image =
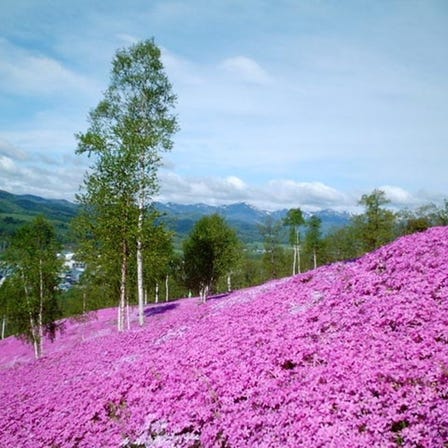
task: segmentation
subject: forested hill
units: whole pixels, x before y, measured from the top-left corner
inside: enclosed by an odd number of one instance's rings
[[[219,214],[225,218],[231,226],[235,228],[240,238],[245,242],[261,241],[261,237],[258,231],[258,225],[264,222],[269,216],[276,220],[281,220],[287,213],[286,209],[273,212],[258,209],[245,203],[237,203],[228,205],[214,206],[203,204],[186,205],[182,204],[157,202],[155,205],[158,211],[162,213],[163,219],[169,229],[173,231],[182,239],[189,233],[193,226],[201,217],[215,213]],[[76,216],[78,209],[77,205],[66,200],[48,199],[32,195],[17,195],[0,190],[0,237],[10,234],[26,222],[37,215],[42,214],[55,224],[57,230],[65,239],[69,239],[68,232],[68,225],[71,219]],[[329,210],[323,210],[315,213],[322,221],[322,230],[324,234],[330,229],[348,224],[351,216],[347,213],[342,213]],[[305,217],[309,216],[305,212]]]
[[[38,215],[44,215],[54,224],[59,234],[66,238],[70,221],[77,213],[77,205],[66,200],[48,199],[32,195],[17,195],[0,190],[0,238],[12,233],[19,227],[33,218]]]

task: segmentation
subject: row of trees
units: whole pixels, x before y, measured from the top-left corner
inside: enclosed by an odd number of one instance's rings
[[[268,279],[297,273],[334,260],[358,256],[393,239],[397,233],[396,215],[384,207],[387,202],[383,192],[377,191],[360,199],[366,213],[353,219],[351,226],[322,237],[319,218],[312,217],[306,221],[300,208],[291,209],[282,223],[269,220],[260,226],[264,247],[262,255],[251,254],[244,250],[235,233],[220,216],[214,215],[200,219],[184,243],[182,254],[176,254],[172,245],[172,235],[162,226],[152,205],[152,199],[158,190],[157,174],[162,154],[172,148],[172,138],[178,127],[174,109],[176,99],[160,59],[160,50],[150,39],[118,51],[113,59],[110,84],[99,104],[89,113],[89,126],[86,132],[77,134],[79,155],[88,155],[92,163],[77,198],[82,210],[73,225],[79,242],[78,259],[86,263],[87,270],[79,287],[69,292],[62,302],[57,300],[60,264],[54,230],[44,218],[39,218],[27,225],[14,236],[5,258],[12,273],[0,288],[0,309],[4,326],[7,318],[15,333],[23,335],[34,344],[36,357],[41,356],[44,334],[54,337],[57,328],[56,321],[64,312],[68,314],[118,304],[117,323],[119,332],[129,328],[129,306],[137,303],[139,324],[143,325],[150,286],[155,286],[155,300],[159,301],[159,285],[164,282],[165,298],[185,296],[185,288],[201,295],[203,301],[212,293],[237,287],[248,286]],[[407,217],[405,230],[434,224],[431,220]],[[281,244],[281,232],[288,229],[290,249]]]
[[[198,221],[184,243],[182,254],[174,252],[171,234],[158,224],[154,217],[147,219],[142,238],[144,263],[146,267],[144,278],[144,303],[159,301],[159,292],[163,290],[165,300],[186,296],[189,291],[201,296],[204,302],[209,294],[231,290],[232,284],[239,288],[260,283],[267,280],[297,273],[337,260],[357,257],[386,243],[400,235],[426,229],[432,225],[448,225],[448,202],[441,208],[426,206],[417,210],[394,213],[386,208],[388,201],[383,192],[376,190],[359,201],[365,208],[364,213],[353,217],[351,224],[322,236],[320,220],[313,216],[305,220],[300,209],[292,209],[282,221],[275,221],[270,218],[259,227],[263,236],[264,248],[261,254],[250,252],[242,244],[233,230],[220,215],[207,216]],[[37,358],[42,355],[44,334],[54,338],[58,327],[57,320],[64,315],[83,314],[89,310],[115,305],[122,296],[119,258],[111,258],[110,253],[97,251],[95,239],[83,236],[80,255],[89,265],[80,285],[62,295],[58,290],[61,261],[57,254],[61,248],[51,224],[40,216],[22,228],[14,235],[4,256],[9,269],[8,278],[0,288],[0,315],[2,319],[2,337],[5,333],[6,321],[10,332],[20,334],[33,344]],[[138,293],[132,283],[137,277],[137,257],[129,259],[128,270],[127,305],[137,303]],[[85,216],[81,215],[75,227],[86,230]],[[285,231],[289,233],[289,247],[283,243]],[[95,245],[83,253],[87,244]]]

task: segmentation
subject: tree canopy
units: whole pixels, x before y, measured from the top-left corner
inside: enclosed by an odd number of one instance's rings
[[[235,231],[234,231],[219,214],[202,217],[197,223],[196,223],[188,237],[184,242],[183,248],[184,252],[184,266],[187,286],[192,289],[199,292],[205,300],[209,292],[215,292],[219,280],[225,275],[229,274],[236,266],[238,262],[241,250],[239,241]]]
[[[42,357],[44,335],[54,338],[58,326],[56,321],[60,316],[57,300],[57,290],[62,263],[58,257],[59,245],[56,238],[54,228],[43,216],[38,216],[29,223],[21,227],[11,239],[11,243],[4,257],[12,272],[0,288],[2,292],[0,294],[3,304],[2,308],[7,312],[7,319],[15,334],[22,337],[33,344],[36,358]]]
[[[176,97],[172,92],[172,87],[164,71],[160,50],[151,39],[118,51],[113,59],[110,84],[99,104],[89,115],[89,127],[86,132],[77,134],[78,142],[77,154],[93,155],[93,164],[84,181],[83,190],[78,199],[85,212],[80,222],[84,227],[84,233],[93,237],[83,248],[95,251],[102,267],[112,266],[112,271],[120,272],[118,279],[120,300],[118,325],[121,331],[124,327],[124,308],[129,299],[129,276],[131,259],[136,258],[137,286],[140,324],[143,324],[143,306],[144,302],[143,269],[144,222],[148,215],[148,209],[159,188],[157,174],[161,161],[161,153],[172,148],[172,137],[178,128],[174,108]]]

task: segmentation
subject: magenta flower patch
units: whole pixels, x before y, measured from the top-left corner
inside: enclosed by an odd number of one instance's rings
[[[149,307],[146,327],[118,335],[115,330],[115,310],[102,310],[89,322],[67,322],[65,332],[54,344],[46,346],[47,356],[35,362],[29,347],[12,338],[0,342],[0,447],[99,447],[333,447],[442,447],[448,444],[448,228],[444,227],[402,238],[356,261],[334,264],[300,275],[235,292],[200,305],[198,299],[179,300],[165,310]]]

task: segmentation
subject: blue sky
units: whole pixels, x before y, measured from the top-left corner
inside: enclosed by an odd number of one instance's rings
[[[0,188],[17,194],[30,193],[48,197],[74,199],[89,161],[73,154],[76,148],[75,133],[85,131],[88,111],[96,106],[108,84],[110,64],[116,50],[152,36],[162,49],[167,74],[178,97],[177,111],[181,130],[175,137],[175,145],[159,174],[161,186],[159,199],[172,202],[217,204],[244,201],[265,209],[289,207],[350,209],[363,194],[381,187],[395,205],[413,207],[429,201],[439,202],[448,196],[448,3],[444,0],[306,0],[203,0],[176,1],[166,0],[96,0],[3,0],[0,21]]]

